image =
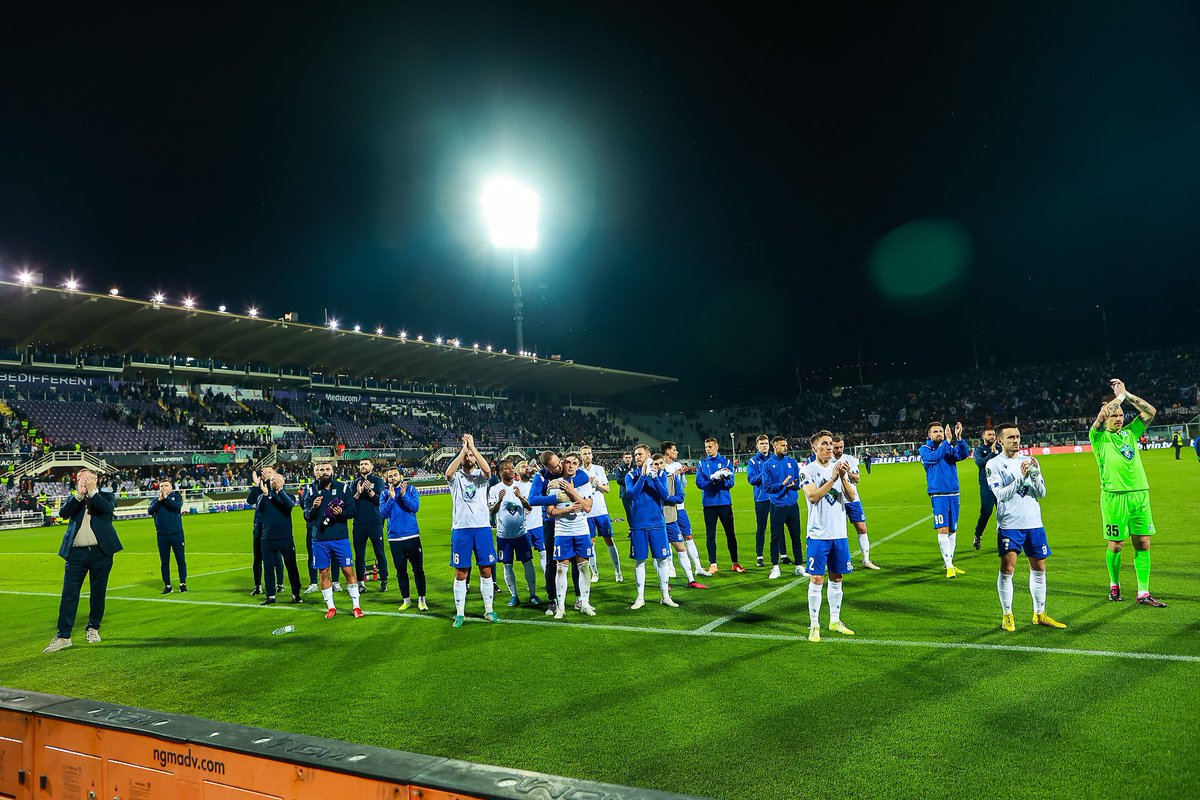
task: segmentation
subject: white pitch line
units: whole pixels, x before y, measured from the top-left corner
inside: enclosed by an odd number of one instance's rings
[[[714,620],[698,628],[695,632],[703,634],[711,632],[735,618],[752,610],[799,585],[807,583],[809,578],[805,577],[796,579],[737,609],[729,614]],[[931,519],[932,513],[872,543],[872,546],[877,546],[894,538]],[[858,555],[860,551],[856,549],[851,555]]]
[[[188,551],[187,556],[236,556],[245,557],[251,555],[249,551],[245,552],[196,552]],[[58,556],[58,551],[23,551],[19,552],[0,552],[0,556],[15,556],[19,555],[38,556]],[[136,555],[140,556],[149,555],[159,556],[158,551],[132,551],[124,549],[120,551],[123,555]]]
[[[247,568],[243,565],[237,567],[221,570],[202,573],[189,573],[188,578],[194,578],[204,577],[243,570]],[[143,585],[139,583],[117,587],[113,587],[108,591],[119,591]]]
[[[1158,653],[975,643],[876,639],[839,636],[822,640],[822,644],[884,646],[891,647],[1014,652],[1042,655],[1066,655],[1192,663],[1200,663],[1200,656]],[[552,627],[561,630],[594,630],[666,635],[699,638],[720,638],[807,643],[807,635],[711,631],[573,622],[543,620],[501,619],[498,624]],[[320,607],[313,604],[297,604],[279,603],[267,606],[221,601],[188,600],[164,597],[128,597],[110,596],[107,600],[182,604],[249,609],[268,609],[302,611]],[[429,614],[390,611],[366,611],[364,615],[445,621],[446,617]],[[59,593],[39,592],[23,592],[0,590],[0,595],[16,595],[58,598]],[[479,618],[471,617],[466,622],[479,625],[490,624]]]

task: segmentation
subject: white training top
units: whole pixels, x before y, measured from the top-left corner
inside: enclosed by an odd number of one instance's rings
[[[680,461],[676,460],[668,464],[664,464],[664,470],[667,475],[676,475],[676,488],[679,489],[679,481],[684,481],[684,488],[686,488],[686,474],[684,471],[684,466]],[[682,502],[676,505],[677,510],[681,510],[686,511],[685,502]]]
[[[1040,474],[1035,478],[1031,479],[1021,474],[1022,462],[1033,461],[1029,456],[1019,454],[1011,458],[1002,453],[987,461],[986,476],[989,487],[997,499],[997,524],[1000,529],[1029,529],[1043,527],[1039,499],[1045,497],[1046,491],[1044,480]]]
[[[845,497],[841,490],[839,481],[830,491],[815,503],[808,502],[807,534],[808,538],[820,540],[848,539]],[[831,479],[835,461],[831,460],[824,468],[817,460],[804,465],[800,469],[800,491],[803,496],[803,486],[810,484],[820,487]]]
[[[555,517],[555,537],[566,536],[589,536],[589,527],[587,523],[587,515],[583,512],[578,511]],[[593,488],[589,482],[576,487],[576,492],[583,498],[593,497]],[[569,500],[565,503],[556,503],[556,508],[562,508],[571,505],[573,501]]]
[[[844,452],[842,456],[833,460],[845,462],[849,467],[851,474],[860,475],[859,460],[853,455]],[[861,483],[856,483],[854,487],[857,499],[861,501],[861,491],[860,489]]]
[[[452,500],[452,528],[456,530],[470,528],[490,528],[490,517],[487,496],[488,477],[477,467],[470,475],[464,466],[456,472],[449,483],[450,493]]]
[[[593,490],[592,498],[593,502],[592,509],[586,516],[589,518],[608,515],[608,511],[606,501],[606,495],[598,490]],[[598,464],[593,463],[586,471],[590,479],[596,479],[599,484],[607,486],[609,483],[605,468]]]
[[[496,530],[498,538],[516,538],[525,534],[525,508],[514,492],[514,488],[518,486],[516,482],[510,487],[501,482],[490,487],[488,494],[488,503],[489,507],[496,504],[500,497],[500,491],[504,491],[503,499],[497,512],[496,519],[497,525]]]
[[[543,522],[544,506],[538,505],[533,505],[532,510],[526,513],[525,520],[525,531],[531,531],[543,527]],[[516,483],[520,488],[521,492],[524,497],[528,498],[530,494],[532,485],[532,481],[520,481]]]

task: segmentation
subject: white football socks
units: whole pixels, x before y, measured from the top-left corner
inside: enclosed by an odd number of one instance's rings
[[[666,598],[670,596],[669,587],[669,582],[670,576],[668,567],[672,564],[669,555],[668,557],[657,561],[659,582],[662,596]]]
[[[690,557],[686,550],[675,551],[679,562],[683,570],[688,583],[694,582],[695,580]]]
[[[351,583],[347,585],[347,591],[351,599],[353,608],[360,608],[360,598],[359,585],[356,583]]]
[[[591,570],[585,567],[581,567],[579,571],[579,580],[580,596],[582,607],[586,607],[590,605],[590,592],[592,580],[591,574]]]
[[[840,622],[840,614],[843,597],[843,587],[841,581],[837,581],[827,580],[827,591],[830,610],[830,625]]]
[[[1005,573],[1001,571],[998,576],[997,587],[1003,614],[1012,614],[1013,590],[1013,576]]]
[[[593,555],[589,558],[589,562],[590,571],[594,573],[598,574],[598,566],[597,557],[595,553],[595,549],[593,544]]]
[[[567,595],[568,579],[570,568],[569,563],[559,562],[557,565],[556,578],[555,582],[557,599],[560,606],[565,606],[567,602]]]
[[[646,577],[647,573],[645,560],[639,560],[635,566],[635,578],[638,600],[644,600]]]
[[[537,591],[537,579],[535,570],[532,559],[523,563],[524,569],[525,577],[529,591],[530,598],[536,597]],[[514,589],[513,594],[517,595]]]
[[[485,614],[493,612],[494,592],[494,578],[490,577],[481,577],[480,582],[480,589],[482,597]]]
[[[858,538],[859,547],[863,561],[870,561],[870,543],[869,534],[865,533],[859,533]]]
[[[617,577],[622,575],[621,561],[617,548],[615,544],[608,544],[607,548],[614,567],[614,572]]]
[[[457,616],[465,616],[465,605],[467,590],[467,581],[455,579],[453,586],[453,597]]]
[[[547,563],[546,550],[541,550],[543,551],[539,551],[540,565],[544,574],[547,567]]]
[[[808,602],[810,621],[810,628],[815,627],[819,627],[819,614],[822,603],[822,586],[814,581],[810,581],[808,589]]]
[[[327,605],[327,609],[334,609],[335,607],[333,596],[333,588],[332,587],[326,588],[321,590],[322,596]]]
[[[507,589],[512,597],[518,597],[516,582],[514,565],[505,563],[503,566],[503,578]]]
[[[694,538],[690,539],[685,539],[686,552],[694,565],[694,570],[697,572],[701,571],[702,567],[697,547]]]
[[[1033,600],[1034,612],[1039,614],[1045,612],[1046,598],[1046,574],[1045,570],[1037,571],[1031,569],[1029,573],[1030,579],[1030,589]]]
[[[938,544],[943,560],[945,569],[950,569],[953,565],[953,556],[954,552],[949,535],[943,534],[938,534]]]

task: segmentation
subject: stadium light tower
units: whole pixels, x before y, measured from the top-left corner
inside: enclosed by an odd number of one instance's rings
[[[523,333],[523,307],[519,276],[519,251],[532,250],[537,246],[537,232],[539,205],[538,197],[531,189],[509,178],[501,178],[493,181],[485,187],[483,198],[484,211],[492,244],[497,250],[508,250],[512,252],[514,313],[518,351],[524,350]]]

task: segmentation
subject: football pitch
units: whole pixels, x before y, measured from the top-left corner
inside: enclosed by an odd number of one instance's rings
[[[806,584],[788,574],[772,582],[754,563],[754,514],[749,488],[740,474],[734,505],[744,576],[731,573],[722,535],[718,534],[719,571],[702,592],[672,582],[678,610],[659,606],[653,568],[649,570],[646,608],[631,612],[633,563],[625,560],[626,583],[615,585],[607,552],[600,547],[601,582],[593,586],[594,619],[572,611],[559,623],[533,607],[506,608],[503,581],[497,587],[498,626],[482,622],[477,575],[468,602],[468,625],[452,630],[448,496],[424,497],[420,517],[429,586],[430,613],[399,612],[395,579],[385,595],[368,583],[362,620],[351,618],[345,592],[336,597],[342,614],[327,622],[319,595],[306,595],[306,605],[262,607],[250,596],[250,512],[185,517],[191,592],[162,596],[151,521],[117,523],[125,551],[116,555],[101,645],[84,643],[85,598],[71,649],[48,656],[40,652],[53,635],[64,562],[56,554],[63,528],[0,532],[0,607],[10,634],[0,655],[0,685],[64,694],[417,752],[715,798],[882,797],[1200,797],[1200,651],[1198,497],[1200,470],[1193,453],[1145,452],[1155,519],[1152,591],[1168,608],[1137,606],[1131,546],[1123,562],[1124,603],[1108,602],[1095,461],[1089,453],[1042,458],[1049,494],[1041,505],[1050,543],[1047,612],[1070,626],[1057,631],[1032,625],[1026,562],[1020,558],[1014,580],[1015,634],[1000,631],[994,517],[979,553],[970,547],[978,507],[977,470],[972,462],[959,465],[964,492],[956,562],[967,574],[945,579],[919,464],[880,465],[860,483],[879,571],[847,575],[842,619],[858,634],[809,644]],[[699,492],[691,486],[687,504],[704,558]],[[626,526],[617,522],[619,548],[627,555]],[[290,622],[297,632],[275,637],[271,631]],[[295,516],[301,559],[303,539],[299,512]]]

